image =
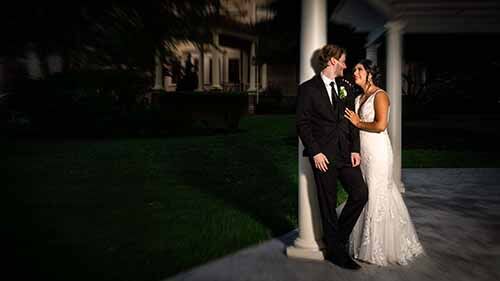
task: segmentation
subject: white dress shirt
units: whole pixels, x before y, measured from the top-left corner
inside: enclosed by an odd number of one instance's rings
[[[333,104],[332,97],[332,89],[330,85],[332,81],[334,84],[334,86],[337,93],[338,93],[338,87],[335,81],[336,80],[332,80],[327,77],[322,73],[321,72],[321,77],[325,85],[331,104]]]

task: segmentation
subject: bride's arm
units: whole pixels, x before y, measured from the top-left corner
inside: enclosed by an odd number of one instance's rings
[[[386,92],[378,93],[375,97],[374,103],[375,117],[373,122],[362,122],[359,117],[355,112],[346,109],[345,116],[352,124],[361,130],[378,133],[384,131],[387,127],[388,123],[387,120],[387,116],[390,102]]]

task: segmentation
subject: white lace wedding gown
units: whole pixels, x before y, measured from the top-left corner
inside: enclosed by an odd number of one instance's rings
[[[360,130],[360,141],[361,169],[369,191],[369,199],[351,234],[349,249],[354,258],[367,262],[379,265],[398,264],[406,264],[424,251],[420,243],[402,196],[392,177],[393,155],[390,140],[386,129],[380,133],[376,133]],[[375,116],[374,103],[376,93],[370,96],[360,108],[360,96],[356,97],[355,105],[356,111],[360,116],[361,121],[372,122]]]

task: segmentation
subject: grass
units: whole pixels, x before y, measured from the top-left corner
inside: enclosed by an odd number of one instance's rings
[[[7,172],[2,185],[7,187],[9,202],[8,236],[17,240],[13,249],[16,259],[38,275],[48,276],[53,280],[157,280],[248,246],[288,232],[296,227],[297,201],[297,151],[292,129],[293,117],[278,118],[264,116],[245,119],[239,132],[225,135],[147,139],[93,140],[28,140],[2,143],[2,170]]]
[[[0,149],[3,160],[0,167],[5,173],[2,184],[6,193],[5,241],[9,241],[6,251],[12,263],[21,263],[26,270],[38,278],[48,277],[52,280],[158,280],[253,244],[281,235],[297,226],[297,150],[293,116],[253,116],[244,119],[237,133],[206,136],[102,140],[32,140],[2,141]],[[429,149],[413,149],[403,151],[403,167],[500,166],[498,157],[491,157],[491,153],[452,152]],[[339,201],[346,197],[341,191]]]

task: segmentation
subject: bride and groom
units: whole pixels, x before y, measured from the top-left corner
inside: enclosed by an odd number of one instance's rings
[[[300,85],[297,106],[297,131],[304,145],[304,156],[308,157],[313,170],[322,222],[326,252],[325,259],[341,267],[351,269],[359,269],[360,265],[354,259],[378,265],[405,264],[423,252],[422,248],[401,195],[392,177],[392,150],[387,131],[389,108],[390,103],[387,93],[377,86],[379,76],[376,67],[368,60],[361,60],[354,68],[354,81],[364,92],[356,97],[354,93],[354,85],[342,78],[346,65],[346,51],[338,46],[329,44],[320,49],[318,58],[322,72]],[[337,190],[338,179],[348,194],[348,198],[339,217],[336,212]]]

